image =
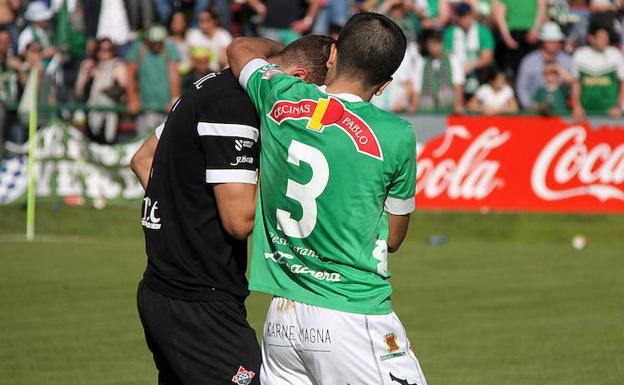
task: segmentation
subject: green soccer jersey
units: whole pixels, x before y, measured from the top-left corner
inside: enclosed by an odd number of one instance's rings
[[[618,95],[620,86],[620,82],[624,81],[624,55],[618,50],[612,47],[608,47],[602,52],[594,50],[590,47],[581,47],[575,51],[573,58],[572,75],[579,80],[581,87],[581,91],[580,100],[583,107],[588,113],[606,114],[610,108],[618,105]]]
[[[261,146],[259,184],[259,196],[254,229],[250,289],[284,297],[311,305],[360,314],[386,314],[391,312],[391,289],[387,264],[388,214],[405,215],[413,211],[416,179],[415,136],[409,123],[350,94],[328,95],[324,88],[308,84],[263,61],[256,60],[245,66],[240,80],[258,111],[261,121]]]

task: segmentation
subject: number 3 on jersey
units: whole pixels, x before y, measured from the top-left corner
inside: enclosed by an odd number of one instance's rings
[[[327,160],[320,150],[300,142],[293,140],[288,149],[288,162],[297,166],[302,162],[309,164],[312,170],[312,177],[308,183],[302,184],[288,178],[286,196],[299,202],[302,208],[302,215],[299,221],[293,219],[290,212],[281,209],[277,209],[277,229],[283,231],[285,235],[295,238],[307,238],[313,231],[317,221],[317,207],[316,198],[320,196],[324,190],[329,180],[329,166]]]

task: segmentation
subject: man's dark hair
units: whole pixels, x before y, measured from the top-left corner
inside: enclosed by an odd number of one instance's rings
[[[592,36],[595,36],[601,29],[609,34],[610,30],[608,26],[603,23],[596,22],[591,24],[588,29],[588,34]]]
[[[425,42],[432,40],[433,41],[442,42],[443,40],[443,32],[438,30],[429,30],[424,34],[424,38]]]
[[[323,85],[327,71],[326,63],[328,61],[331,49],[331,45],[337,42],[328,36],[313,35],[309,35],[299,39],[288,45],[276,56],[282,63],[285,66],[295,65],[303,67],[308,70],[308,76],[307,81],[312,84]]]
[[[338,57],[336,70],[338,75],[346,75],[363,80],[366,87],[371,87],[389,80],[400,65],[404,57],[407,43],[405,35],[399,26],[385,16],[375,13],[364,12],[352,16],[344,26],[337,41]]]

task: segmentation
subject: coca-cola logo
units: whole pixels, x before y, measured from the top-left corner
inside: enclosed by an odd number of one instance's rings
[[[579,126],[573,126],[562,131],[550,140],[538,156],[531,173],[531,185],[536,195],[542,199],[552,201],[587,195],[592,196],[604,202],[609,199],[616,199],[624,201],[624,191],[616,185],[624,184],[624,143],[612,148],[608,143],[600,143],[590,148],[586,143],[587,135],[586,128]]]
[[[429,151],[424,147],[419,149],[417,159],[417,175],[416,194],[422,193],[426,197],[432,199],[445,194],[450,199],[469,199],[482,200],[486,198],[496,189],[504,186],[504,181],[499,174],[502,162],[488,158],[491,152],[508,141],[511,136],[510,132],[504,132],[495,126],[485,130],[473,140],[467,144],[473,135],[463,126],[449,126],[441,143],[434,150]]]

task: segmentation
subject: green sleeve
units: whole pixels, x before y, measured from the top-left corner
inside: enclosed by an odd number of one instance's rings
[[[482,50],[491,49],[493,50],[495,46],[494,39],[492,33],[488,28],[481,24],[479,24],[479,31],[480,49]]]
[[[139,52],[141,48],[142,43],[141,41],[137,41],[132,44],[128,51],[126,55],[126,61],[129,62],[137,62],[138,60]]]
[[[401,146],[398,150],[397,158],[396,171],[392,182],[391,183],[388,196],[404,200],[413,198],[415,194],[416,176],[416,140],[413,130],[410,125],[406,134],[405,139],[401,141]]]
[[[443,46],[445,53],[449,53],[453,51],[453,32],[455,27],[447,27],[445,31],[443,37]]]
[[[271,108],[278,97],[284,91],[289,88],[294,84],[304,82],[293,76],[284,73],[280,68],[275,65],[268,64],[257,69],[249,78],[246,85],[246,92],[259,113],[263,113],[264,107]]]

